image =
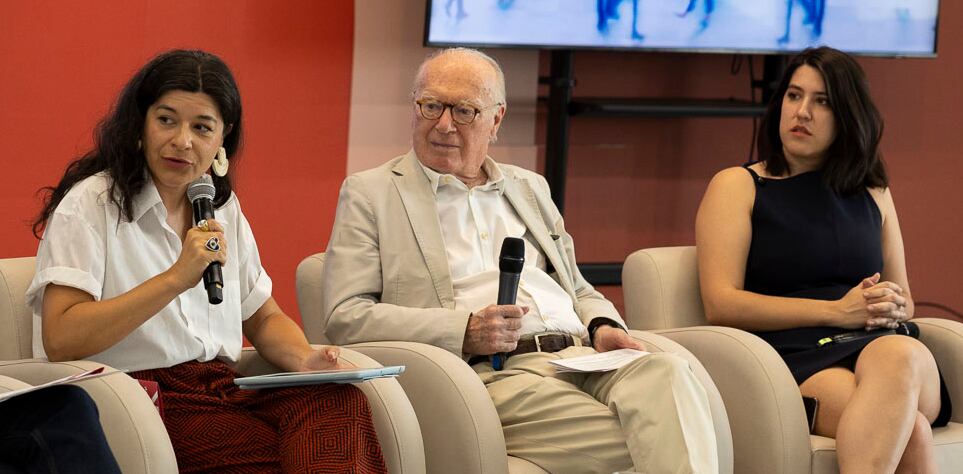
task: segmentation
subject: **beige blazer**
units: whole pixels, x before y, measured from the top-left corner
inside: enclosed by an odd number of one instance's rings
[[[327,336],[336,344],[391,340],[421,342],[441,347],[463,357],[462,345],[469,315],[469,311],[456,311],[448,261],[431,185],[414,152],[410,151],[376,168],[349,176],[342,184],[334,226],[327,250],[323,279],[323,302]],[[551,264],[550,274],[571,297],[577,314],[586,326],[594,318],[605,317],[625,326],[614,306],[585,281],[577,268],[572,238],[565,230],[562,217],[551,199],[548,185],[542,176],[516,166],[497,164],[505,178],[504,193]]]

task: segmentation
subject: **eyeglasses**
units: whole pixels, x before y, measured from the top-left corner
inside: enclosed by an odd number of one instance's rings
[[[472,123],[477,116],[484,110],[493,107],[501,105],[501,103],[496,103],[480,109],[465,103],[451,104],[429,99],[420,99],[415,101],[419,108],[421,114],[425,119],[432,120],[438,120],[444,113],[445,109],[450,108],[452,120],[456,123],[462,125],[467,125]]]

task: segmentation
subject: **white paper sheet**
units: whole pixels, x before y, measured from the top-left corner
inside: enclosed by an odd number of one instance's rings
[[[554,360],[548,361],[555,366],[557,372],[561,373],[566,372],[578,372],[582,373],[601,372],[616,370],[639,358],[649,354],[649,352],[632,349],[620,349],[586,356]]]
[[[105,371],[105,367],[100,367],[88,371],[76,374],[35,386],[3,393],[0,393],[0,403],[14,397],[53,386],[78,382],[113,374],[120,372],[116,370]]]

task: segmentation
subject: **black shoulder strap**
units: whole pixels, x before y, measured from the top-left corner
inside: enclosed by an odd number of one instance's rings
[[[765,184],[765,179],[760,176],[752,169],[750,167],[751,163],[747,163],[742,166],[751,175],[753,180],[757,185],[761,185]]]

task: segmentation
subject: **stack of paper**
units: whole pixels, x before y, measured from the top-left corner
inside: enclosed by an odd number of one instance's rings
[[[14,397],[53,386],[74,383],[113,374],[119,372],[116,370],[105,370],[105,367],[99,367],[94,369],[55,380],[39,385],[3,393],[0,393],[0,403]]]
[[[555,366],[557,372],[561,373],[566,372],[577,372],[581,373],[604,372],[616,370],[643,356],[649,354],[649,352],[632,349],[621,349],[585,356],[554,360],[550,360],[550,363]]]

